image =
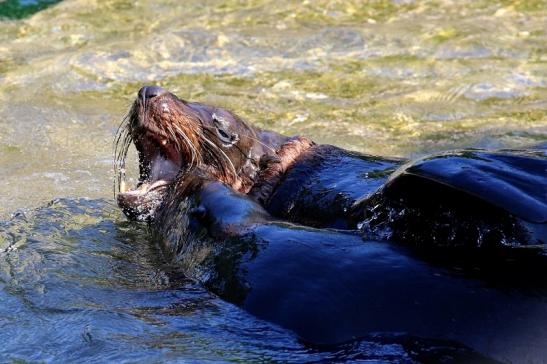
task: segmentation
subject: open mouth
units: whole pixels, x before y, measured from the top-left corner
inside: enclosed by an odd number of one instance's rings
[[[163,139],[152,132],[146,132],[135,141],[139,157],[139,162],[140,176],[138,186],[132,191],[128,191],[125,183],[121,182],[120,189],[120,193],[128,193],[140,191],[143,193],[159,188],[168,184],[175,180],[182,166],[182,158],[177,148],[171,145],[167,139]]]
[[[151,132],[146,132],[138,137],[134,142],[138,150],[140,177],[136,187],[129,190],[123,175],[121,179],[117,199],[118,203],[128,217],[140,220],[145,220],[153,215],[154,210],[159,206],[167,189],[177,178],[183,166],[183,162],[181,156],[176,147],[170,145],[169,141]]]
[[[128,122],[124,127],[118,140],[122,144],[117,152],[117,161],[123,163],[129,144],[133,143],[137,149],[139,161],[139,180],[135,188],[128,188],[124,173],[122,168],[118,168],[120,173],[119,190],[117,197],[118,204],[129,218],[143,221],[153,217],[154,211],[161,203],[168,188],[177,178],[182,169],[190,162],[185,160],[185,156],[169,124],[169,108],[166,99],[170,94],[165,97],[158,96],[148,99],[139,97],[135,102],[128,116]]]

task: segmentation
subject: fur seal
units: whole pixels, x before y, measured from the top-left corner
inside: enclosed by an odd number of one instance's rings
[[[413,161],[365,155],[329,145],[317,145],[306,137],[288,137],[253,127],[225,109],[185,101],[156,86],[147,86],[142,88],[118,134],[116,156],[119,170],[123,170],[124,158],[132,141],[138,149],[140,162],[140,180],[138,189],[118,194],[118,202],[128,216],[145,220],[157,204],[166,187],[183,171],[199,165],[218,180],[241,192],[247,193],[262,204],[272,216],[311,226],[360,229],[365,237],[400,241],[418,246],[511,247],[546,244],[547,240],[547,185],[544,180],[547,167],[546,146],[526,151],[496,151],[465,150],[431,156]]]
[[[222,298],[239,306],[258,317],[294,331],[304,342],[316,345],[334,345],[375,333],[400,332],[415,336],[457,341],[484,354],[507,358],[509,349],[524,337],[531,342],[543,342],[539,337],[547,337],[547,312],[538,293],[546,284],[534,286],[534,295],[516,291],[508,296],[506,289],[514,289],[511,285],[492,288],[493,283],[507,284],[506,276],[494,274],[496,281],[466,277],[441,265],[431,264],[405,246],[362,239],[360,235],[347,231],[312,228],[279,220],[269,214],[260,204],[209,175],[198,167],[189,171],[169,190],[156,212],[150,226],[165,255],[177,263],[188,277],[195,279]],[[528,314],[534,328],[512,330],[515,310]],[[504,266],[498,269],[512,276],[521,270],[509,270]],[[537,345],[535,356],[546,353],[543,345]]]
[[[327,145],[314,145],[304,138],[296,138],[283,144],[275,156],[263,156],[261,174],[249,194],[259,200],[272,215],[288,220],[318,227],[359,228],[367,238],[395,240],[422,247],[434,246],[491,247],[514,247],[547,244],[547,145],[521,150],[465,150],[441,153],[412,161],[406,161],[368,156]]]
[[[488,265],[481,264],[480,269],[452,270],[454,250],[428,250],[432,256],[425,256],[405,246],[365,239],[350,228],[354,217],[366,211],[359,210],[362,194],[371,194],[366,200],[384,196],[383,187],[405,194],[406,188],[397,189],[395,184],[409,167],[400,160],[364,156],[331,146],[321,146],[303,138],[289,138],[252,129],[221,128],[225,133],[239,138],[225,138],[219,130],[215,142],[212,132],[216,133],[212,108],[182,101],[163,91],[144,88],[141,92],[120,132],[117,153],[118,160],[123,161],[129,143],[134,142],[139,154],[140,180],[136,189],[118,194],[118,203],[130,217],[148,221],[166,256],[177,262],[187,276],[198,281],[221,297],[240,306],[256,316],[292,330],[307,343],[331,345],[377,332],[403,332],[414,335],[459,341],[482,352],[504,358],[519,358],[511,349],[524,340],[535,348],[534,357],[545,357],[543,338],[547,337],[543,298],[545,293],[543,256],[529,250],[515,260],[513,255],[503,256],[492,265],[492,254],[487,254]],[[300,210],[309,223],[324,227],[319,229],[288,222],[270,213],[272,206],[267,200],[283,191],[293,180],[298,203],[319,201],[327,207],[342,203],[345,208],[329,213]],[[345,163],[353,173],[340,185],[335,174],[324,180],[314,177],[328,166],[339,167]],[[177,113],[193,115],[197,120],[171,130],[164,123],[162,100],[167,104],[166,113],[179,120],[187,120]],[[213,143],[232,140],[233,144],[220,151],[202,137]],[[314,186],[307,200],[302,198],[302,186]],[[225,167],[232,146],[237,146],[230,168]],[[533,294],[521,290],[525,280],[530,281]],[[520,313],[520,322],[526,322],[525,329],[514,322],[515,312]],[[332,188],[332,195],[316,194],[325,186]],[[188,144],[186,132],[192,132],[197,144]],[[239,144],[244,134],[250,132],[249,143]],[[330,225],[346,227],[342,230],[323,228]],[[188,124],[199,128],[184,131]],[[294,221],[302,217],[296,213]]]

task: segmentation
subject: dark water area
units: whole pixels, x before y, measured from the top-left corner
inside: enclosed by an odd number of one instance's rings
[[[148,238],[146,226],[127,222],[109,201],[82,199],[76,200],[62,199],[53,201],[46,206],[30,212],[16,214],[11,220],[0,222],[0,361],[81,362],[221,361],[328,362],[354,361],[391,363],[454,362],[484,359],[479,355],[457,343],[411,337],[400,334],[376,335],[335,347],[316,347],[303,345],[291,332],[257,319],[236,307],[221,300],[179,274],[176,268],[162,261],[161,255]]]
[[[6,0],[1,2],[0,3],[0,18],[17,19],[21,19],[27,17],[48,7],[61,1],[62,0]]]

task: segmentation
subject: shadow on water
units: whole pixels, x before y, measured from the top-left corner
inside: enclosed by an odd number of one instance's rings
[[[45,9],[50,6],[60,2],[62,0],[7,0],[3,1],[0,1],[0,18],[17,19],[22,19],[26,17],[30,16],[40,11]]]
[[[303,344],[292,333],[260,320],[210,294],[200,286],[182,277],[175,268],[162,262],[158,251],[150,242],[147,229],[143,226],[125,221],[115,206],[102,200],[78,200],[60,199],[27,214],[16,214],[10,221],[0,222],[0,349],[0,361],[72,361],[84,359],[94,361],[151,360],[174,361],[178,360],[336,362],[355,360],[401,363],[432,362],[483,362],[484,358],[457,343],[409,337],[400,334],[373,336],[335,347],[314,347]]]

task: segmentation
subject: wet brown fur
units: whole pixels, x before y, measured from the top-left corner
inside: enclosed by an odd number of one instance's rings
[[[313,141],[305,137],[298,136],[286,142],[277,150],[275,155],[264,155],[260,160],[260,169],[255,183],[249,192],[249,195],[262,205],[266,205],[273,191],[282,178],[285,172],[291,167],[301,154],[316,144]]]
[[[272,149],[258,139],[256,130],[249,126],[235,115],[221,109],[195,103],[189,103],[176,97],[170,92],[151,101],[136,99],[118,130],[115,145],[115,169],[118,173],[117,186],[114,191],[119,192],[119,186],[125,172],[125,161],[129,147],[133,141],[139,154],[141,182],[146,174],[146,168],[147,162],[143,144],[151,139],[161,148],[160,144],[163,139],[168,141],[166,148],[175,148],[183,163],[181,173],[196,166],[201,166],[213,177],[240,192],[247,193],[253,185],[260,155],[253,158],[249,154],[254,144],[261,144],[260,148]],[[237,126],[238,136],[238,141],[232,148],[229,155],[219,147],[220,142],[216,139],[214,127],[209,117],[215,111],[235,120],[232,124]]]

